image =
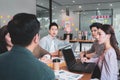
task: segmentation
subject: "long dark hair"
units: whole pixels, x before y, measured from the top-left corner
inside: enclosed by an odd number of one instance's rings
[[[118,59],[120,60],[120,50],[119,49],[117,40],[115,34],[114,30],[112,26],[108,24],[103,24],[105,25],[101,25],[103,26],[99,28],[102,30],[107,34],[111,34],[110,41],[111,46],[115,49],[116,53]]]
[[[6,34],[8,33],[7,26],[6,24],[5,27],[4,25],[1,29],[0,27],[0,54],[5,52],[8,51],[6,45],[7,47],[7,44],[5,38]]]

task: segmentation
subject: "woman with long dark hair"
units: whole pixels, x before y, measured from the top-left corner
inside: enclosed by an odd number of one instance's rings
[[[120,57],[120,53],[117,40],[116,39],[115,35],[114,30],[111,25],[107,24],[105,24],[101,27],[100,28],[98,33],[99,33],[98,41],[100,45],[101,44],[103,43],[105,47],[105,49],[103,53],[99,58],[98,61],[98,65],[101,72],[101,75],[100,80],[118,80],[118,66],[117,59],[119,59]]]
[[[0,29],[0,54],[5,52],[11,50],[11,49],[13,45],[11,42],[11,39],[7,29],[7,25],[6,25],[1,28]]]

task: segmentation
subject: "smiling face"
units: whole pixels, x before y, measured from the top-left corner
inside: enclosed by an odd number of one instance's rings
[[[99,29],[98,31],[98,35],[99,35],[97,38],[97,39],[99,43],[99,44],[106,43],[109,41],[110,35],[105,33],[103,30]]]
[[[58,30],[57,26],[52,26],[49,31],[49,33],[52,37],[56,37],[58,33]]]

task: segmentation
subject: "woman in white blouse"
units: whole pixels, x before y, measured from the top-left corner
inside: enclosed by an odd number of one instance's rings
[[[114,31],[111,25],[105,24],[101,27],[100,28],[98,33],[99,35],[98,39],[99,43],[100,44],[104,43],[105,47],[105,49],[103,53],[99,58],[97,63],[99,68],[101,72],[101,75],[100,80],[118,80],[118,65],[117,60],[120,56],[120,53],[117,41],[115,35]]]

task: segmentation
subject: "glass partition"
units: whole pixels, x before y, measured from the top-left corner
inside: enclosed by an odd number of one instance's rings
[[[40,22],[41,29],[40,32],[41,37],[42,37],[48,34],[48,30],[47,32],[49,24],[50,21],[49,16],[49,0],[36,0],[36,6],[37,12],[36,12],[37,14],[37,18]]]
[[[85,31],[83,30],[89,30],[89,25],[90,25],[95,22],[99,22],[105,24],[112,24],[112,12],[113,14],[112,9],[104,9],[106,10],[102,9],[100,10],[90,10],[86,11],[88,10],[81,12],[80,13],[80,21],[81,25],[80,23],[81,30]]]

